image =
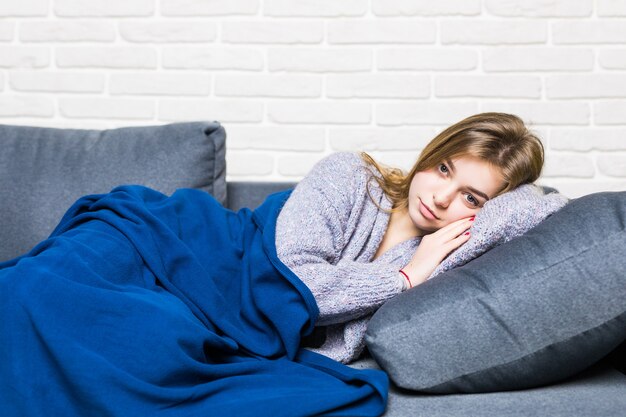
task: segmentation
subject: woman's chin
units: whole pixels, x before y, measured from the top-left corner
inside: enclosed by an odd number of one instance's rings
[[[432,222],[426,220],[421,218],[417,219],[413,218],[412,221],[414,227],[417,234],[417,236],[421,236],[432,233],[440,228],[432,224]]]

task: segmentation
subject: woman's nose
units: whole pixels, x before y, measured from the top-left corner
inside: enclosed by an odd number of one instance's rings
[[[433,201],[435,205],[442,208],[446,208],[449,206],[452,196],[453,192],[452,194],[451,190],[445,189],[441,189],[439,190],[433,194]]]
[[[437,194],[433,196],[433,201],[436,206],[442,208],[447,208],[448,204],[449,204],[445,198],[441,198],[441,194]]]

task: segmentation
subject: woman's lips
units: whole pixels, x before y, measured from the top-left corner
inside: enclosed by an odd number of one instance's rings
[[[438,217],[434,214],[430,208],[423,203],[421,199],[420,200],[420,204],[419,208],[422,215],[427,218],[433,220],[438,220]]]

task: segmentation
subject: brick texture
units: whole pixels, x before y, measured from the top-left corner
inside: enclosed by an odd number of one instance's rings
[[[496,16],[517,17],[590,17],[593,11],[593,0],[513,0],[509,1],[493,0],[485,0],[485,7],[487,11]]]
[[[91,0],[87,1],[79,0],[54,0],[54,11],[56,15],[66,17],[137,17],[152,16],[155,12],[155,2],[152,0]]]
[[[89,0],[12,0],[0,2],[0,123],[92,128],[202,120],[220,120],[227,130],[228,179],[280,181],[300,179],[319,159],[333,151],[367,151],[381,162],[409,170],[422,148],[441,130],[467,116],[484,111],[515,112],[542,136],[546,149],[546,166],[539,183],[555,186],[572,197],[600,190],[626,191],[626,0],[301,0]]]
[[[0,2],[0,17],[29,17],[44,16],[48,13],[50,0],[21,0],[19,1],[4,1]]]

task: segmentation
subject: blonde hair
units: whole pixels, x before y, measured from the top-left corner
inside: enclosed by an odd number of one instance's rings
[[[361,157],[367,165],[375,168],[381,176],[371,175],[394,205],[392,211],[397,211],[408,206],[409,189],[412,179],[416,173],[430,169],[447,160],[463,156],[470,156],[478,158],[497,168],[503,178],[504,184],[498,195],[513,189],[522,184],[534,182],[540,176],[544,161],[544,149],[540,139],[530,131],[519,117],[510,114],[493,112],[478,114],[467,118],[447,128],[436,136],[423,150],[411,170],[405,174],[402,170],[385,166],[375,161],[369,154],[362,152]]]

